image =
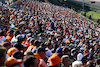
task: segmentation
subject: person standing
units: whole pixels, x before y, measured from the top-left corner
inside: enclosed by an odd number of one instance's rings
[[[0,47],[0,67],[2,67],[3,66],[6,59],[6,48],[4,47]]]

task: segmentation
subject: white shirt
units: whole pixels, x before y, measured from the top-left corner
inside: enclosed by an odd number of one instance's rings
[[[49,48],[46,48],[47,52],[46,50],[46,56],[48,57],[52,56],[52,52],[51,51]]]
[[[11,43],[16,43],[17,41],[17,40],[14,36],[11,41]]]

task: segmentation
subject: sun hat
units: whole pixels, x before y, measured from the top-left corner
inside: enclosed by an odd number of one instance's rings
[[[13,48],[8,49],[7,53],[10,57],[14,52],[19,51],[16,47],[11,47]]]
[[[49,66],[53,66],[59,64],[61,62],[61,58],[56,54],[58,53],[55,53],[49,58],[50,62]]]
[[[9,57],[5,62],[6,67],[9,67],[16,63],[21,63],[22,61],[22,59],[17,59],[13,57]]]

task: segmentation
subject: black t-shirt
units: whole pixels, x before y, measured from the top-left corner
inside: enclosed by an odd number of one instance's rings
[[[16,47],[19,51],[23,49],[23,45],[20,44],[22,43],[17,43],[13,46]]]

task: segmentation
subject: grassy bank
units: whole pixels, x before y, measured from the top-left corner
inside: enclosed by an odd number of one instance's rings
[[[100,13],[92,11],[87,11],[86,13],[86,17],[89,18],[91,14],[91,20],[94,20],[92,21],[97,22],[98,19],[100,19]],[[85,12],[81,11],[81,13],[83,16]]]

